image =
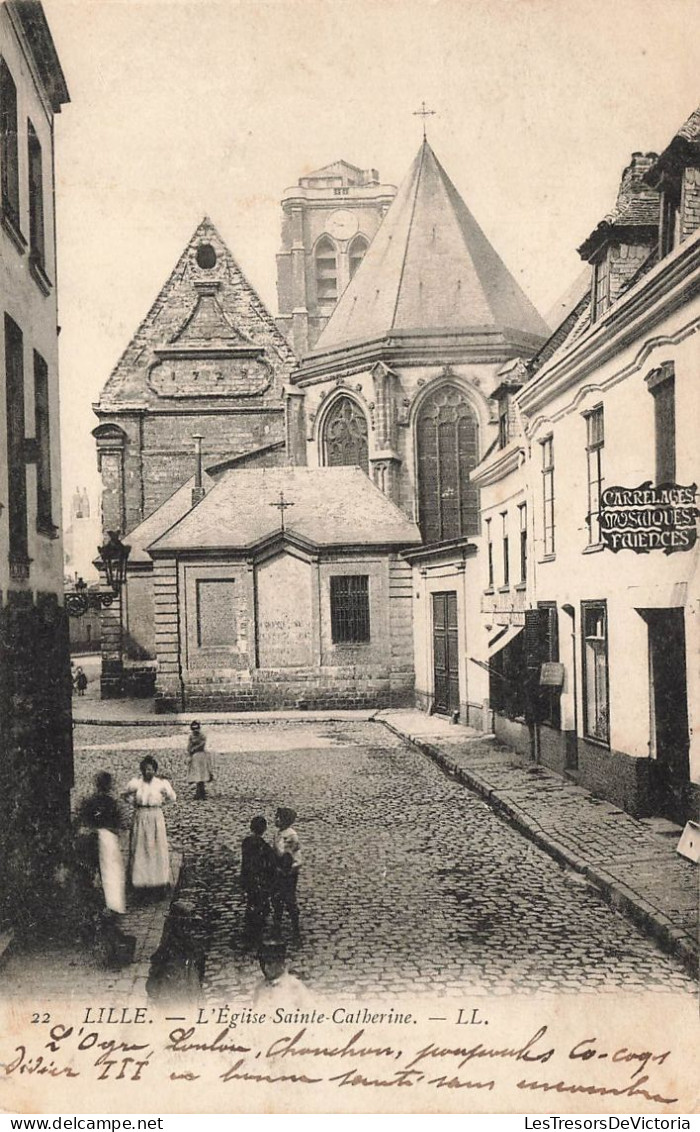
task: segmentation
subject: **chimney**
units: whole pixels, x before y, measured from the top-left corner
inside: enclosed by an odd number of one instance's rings
[[[201,435],[194,435],[192,438],[195,444],[195,483],[192,489],[191,498],[193,507],[197,505],[205,496],[205,490],[203,484],[202,442],[203,438]]]

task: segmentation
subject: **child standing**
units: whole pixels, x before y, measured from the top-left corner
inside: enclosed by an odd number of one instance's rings
[[[189,759],[188,778],[190,782],[196,783],[195,799],[202,800],[206,798],[205,784],[214,780],[213,768],[210,756],[206,751],[206,737],[199,722],[195,720],[190,724],[190,733],[188,739],[188,751]]]
[[[267,828],[267,823],[263,815],[252,818],[250,825],[251,833],[243,839],[241,861],[241,885],[246,897],[245,928],[244,939],[247,946],[256,946],[261,943],[266,922],[270,909],[270,902],[275,884],[277,860],[274,849],[263,838]]]
[[[277,870],[273,902],[275,932],[280,933],[284,909],[288,911],[295,941],[299,941],[299,914],[296,895],[299,873],[301,866],[301,856],[298,836],[292,826],[297,816],[294,810],[284,807],[279,807],[276,812],[275,823],[277,831],[274,837],[273,845],[276,856]]]

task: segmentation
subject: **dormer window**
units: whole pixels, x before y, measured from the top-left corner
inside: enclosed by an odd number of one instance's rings
[[[662,196],[659,247],[661,258],[667,255],[678,245],[680,232],[680,195],[677,186],[666,184]]]
[[[522,381],[504,380],[494,391],[491,396],[497,403],[498,435],[498,449],[504,449],[513,438],[514,432],[512,417],[513,413],[513,396],[522,386]]]
[[[598,261],[593,264],[592,273],[591,316],[592,323],[603,315],[610,305],[610,265],[609,258],[606,252]]]

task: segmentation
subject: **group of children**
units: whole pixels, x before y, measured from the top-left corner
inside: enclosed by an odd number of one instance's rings
[[[271,910],[275,935],[280,937],[284,912],[288,912],[295,942],[299,942],[299,914],[296,895],[301,862],[299,839],[293,827],[296,816],[294,810],[280,806],[276,812],[275,821],[276,831],[270,844],[265,838],[268,823],[263,816],[255,816],[250,823],[251,833],[243,839],[241,859],[241,885],[246,896],[245,941],[248,946],[260,946]]]
[[[262,816],[254,817],[250,824],[251,833],[242,840],[241,884],[246,897],[245,930],[245,941],[248,946],[257,946],[261,944],[269,916],[272,911],[275,934],[280,935],[285,909],[288,913],[295,941],[299,940],[299,914],[296,894],[301,861],[298,837],[293,827],[297,814],[289,808],[279,807],[276,812],[275,821],[276,830],[271,844],[266,840],[267,820]],[[206,785],[213,781],[213,763],[206,749],[206,738],[199,721],[191,722],[188,743],[189,766],[188,771],[189,781],[195,784],[195,799],[206,799]]]

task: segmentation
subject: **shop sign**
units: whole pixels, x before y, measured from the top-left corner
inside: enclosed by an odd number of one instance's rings
[[[674,484],[654,485],[648,481],[635,488],[615,486],[604,489],[601,495],[600,524],[601,538],[605,547],[615,552],[627,549],[644,554],[661,549],[666,554],[693,549],[697,538],[697,520],[700,512],[696,504],[697,484],[686,486]]]

